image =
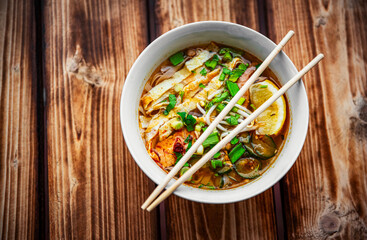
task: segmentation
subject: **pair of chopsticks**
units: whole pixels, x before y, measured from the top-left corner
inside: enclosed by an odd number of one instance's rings
[[[320,54],[316,57],[299,72],[280,89],[271,97],[258,108],[248,117],[234,129],[223,139],[218,143],[187,171],[171,186],[157,198],[157,197],[167,185],[172,178],[178,173],[183,166],[197,150],[197,149],[213,131],[222,119],[223,119],[250,87],[269,65],[270,63],[281,50],[294,34],[294,31],[289,31],[287,34],[276,47],[263,62],[227,105],[213,121],[187,152],[167,175],[161,184],[160,183],[148,198],[141,207],[144,211],[146,208],[149,212],[164,200],[178,187],[183,183],[198,170],[221,149],[229,142],[241,131],[281,96],[302,77],[321,60],[323,59],[324,55]]]

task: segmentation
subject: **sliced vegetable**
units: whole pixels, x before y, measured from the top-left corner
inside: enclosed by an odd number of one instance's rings
[[[227,87],[231,96],[235,96],[235,94],[239,91],[239,87],[238,87],[237,83],[229,81],[226,81]]]
[[[207,146],[212,146],[218,143],[219,141],[219,137],[217,132],[213,133],[211,133],[208,137],[208,138],[204,140],[203,144],[202,144],[204,148],[209,147]]]
[[[202,83],[200,83],[199,86],[201,88],[205,88],[206,86]]]
[[[236,145],[228,155],[232,163],[235,163],[246,151],[243,147],[241,143],[237,145]]]
[[[176,96],[172,94],[169,94],[169,103],[166,108],[164,112],[163,111],[164,115],[168,115],[170,111],[174,108],[177,102]]]
[[[175,66],[179,64],[183,61],[184,61],[184,54],[183,52],[179,52],[173,55],[169,58],[170,62]]]
[[[258,169],[259,169],[261,164],[258,160],[251,158],[243,158],[239,160],[234,164],[234,168],[238,175],[244,178],[248,179],[252,179],[257,177],[260,176]]]
[[[222,175],[228,173],[232,171],[232,167],[228,164],[226,164],[221,168],[217,169],[216,172],[217,173],[220,175]]]
[[[252,136],[251,139],[251,144],[253,148],[255,153],[263,159],[267,159],[273,157],[276,153],[277,147],[275,143],[271,137],[267,135],[263,135],[259,136]]]
[[[217,158],[221,156],[221,154],[222,153],[218,152],[212,156],[214,157],[212,158]]]
[[[190,168],[187,166],[185,166],[181,168],[180,172],[180,176],[184,175]],[[191,181],[192,180],[192,176],[191,176],[185,181],[188,182],[186,181]]]

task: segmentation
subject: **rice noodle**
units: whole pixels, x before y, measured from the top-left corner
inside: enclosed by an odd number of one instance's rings
[[[208,125],[210,125],[211,121],[210,122],[210,117],[213,112],[217,106],[219,104],[217,103],[213,105],[208,111],[205,117],[205,120]]]
[[[201,107],[199,103],[197,103],[197,108],[203,115],[204,117],[206,114],[205,110]]]
[[[248,114],[252,114],[252,112],[250,110],[243,106],[236,103],[235,106],[235,107],[239,108],[239,109],[244,111]],[[227,101],[223,101],[228,104],[230,102]]]
[[[229,130],[225,128],[219,124],[218,123],[217,128],[220,130],[226,132]]]
[[[224,88],[222,88],[214,92],[208,96],[208,100],[210,100],[215,96],[218,94],[222,93],[224,90]]]

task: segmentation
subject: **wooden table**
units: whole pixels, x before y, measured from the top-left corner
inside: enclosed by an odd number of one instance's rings
[[[63,239],[252,239],[367,239],[367,3],[362,0],[322,0],[318,1],[284,0],[223,1],[217,0],[188,1],[180,0],[164,1],[146,0],[81,0],[55,1],[1,0],[0,5],[0,102],[0,239],[37,239],[42,238]],[[273,188],[249,200],[227,205],[212,205],[195,203],[172,196],[152,213],[141,211],[140,206],[154,188],[153,182],[148,179],[134,162],[125,144],[120,126],[119,103],[125,77],[140,52],[155,38],[171,29],[187,23],[204,20],[219,20],[235,22],[257,30],[277,42],[292,28],[297,34],[284,49],[299,70],[319,52],[326,54],[324,61],[304,78],[310,105],[310,121],[307,139],[298,160],[286,176]],[[76,71],[77,62],[82,66]]]

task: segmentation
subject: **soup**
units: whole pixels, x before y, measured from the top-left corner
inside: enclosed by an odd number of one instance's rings
[[[148,152],[152,159],[165,171],[169,172],[206,129],[213,120],[224,108],[255,71],[261,62],[250,54],[241,50],[212,42],[208,45],[191,47],[178,52],[167,59],[155,70],[146,84],[140,100],[139,111],[139,123],[141,134]],[[194,187],[217,190],[233,188],[247,183],[261,176],[275,160],[279,154],[287,134],[289,109],[285,97],[281,97],[246,127],[210,160],[184,183]],[[191,167],[207,152],[258,107],[276,92],[280,86],[276,76],[267,68],[262,75],[254,82],[246,93],[242,96],[235,106],[203,143],[180,171],[177,177],[184,174]]]

